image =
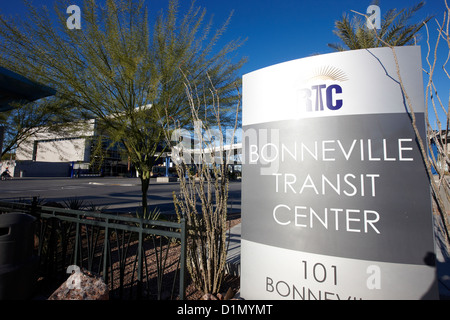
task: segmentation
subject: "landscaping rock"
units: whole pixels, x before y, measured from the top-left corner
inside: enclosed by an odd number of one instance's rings
[[[75,271],[47,300],[109,300],[109,292],[108,287],[105,283],[102,278],[86,270]]]

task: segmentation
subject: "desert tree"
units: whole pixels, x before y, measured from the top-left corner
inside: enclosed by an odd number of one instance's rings
[[[186,219],[188,227],[187,267],[194,285],[206,294],[219,294],[224,275],[227,257],[226,226],[228,209],[227,205],[229,182],[228,166],[233,163],[232,150],[225,150],[225,145],[233,142],[239,124],[240,104],[240,98],[235,102],[234,111],[234,125],[222,123],[222,112],[228,111],[228,107],[222,107],[219,91],[214,85],[208,74],[210,87],[195,87],[186,76],[184,84],[189,103],[193,130],[187,131],[179,121],[166,117],[165,136],[166,142],[172,146],[172,155],[180,181],[180,192],[173,195],[176,212],[179,217]],[[240,96],[238,82],[236,82],[235,92]]]
[[[342,19],[335,22],[335,28],[333,32],[341,41],[341,43],[333,43],[327,45],[337,51],[353,50],[369,48],[382,47],[389,45],[394,46],[414,45],[416,42],[416,37],[419,31],[423,28],[424,24],[433,18],[429,16],[413,24],[411,20],[418,11],[425,6],[425,2],[422,1],[410,8],[394,9],[387,10],[383,16],[381,23],[381,29],[371,28],[367,28],[367,18],[361,15],[356,13],[351,17],[347,14],[343,14]],[[379,1],[375,1],[374,4],[378,5]]]
[[[156,158],[165,147],[162,134],[165,121],[159,115],[170,117],[187,126],[191,116],[184,86],[184,77],[200,88],[209,82],[205,75],[206,70],[224,102],[223,106],[231,105],[236,98],[233,94],[234,83],[238,79],[237,72],[244,62],[243,58],[233,63],[228,56],[243,43],[239,40],[234,40],[217,49],[218,40],[225,31],[230,19],[214,32],[212,19],[206,20],[206,10],[196,6],[194,2],[183,12],[177,0],[169,0],[167,9],[159,12],[155,21],[151,23],[147,7],[143,0],[106,0],[101,4],[95,0],[85,0],[81,13],[81,29],[70,29],[66,26],[68,1],[55,1],[53,14],[46,8],[36,8],[29,4],[27,17],[0,17],[0,64],[57,90],[56,96],[62,105],[70,105],[73,117],[77,119],[96,119],[98,128],[114,141],[123,145],[141,180],[143,216],[147,213],[147,193],[149,186],[151,170]]]
[[[429,180],[433,203],[433,212],[436,218],[436,225],[442,236],[436,237],[442,242],[437,244],[446,251],[450,251],[450,223],[448,214],[450,199],[450,185],[447,177],[450,165],[450,158],[448,150],[449,129],[450,117],[448,106],[444,105],[437,90],[435,73],[437,64],[441,57],[438,53],[439,44],[442,39],[445,43],[447,52],[447,56],[442,66],[443,73],[450,79],[450,76],[447,70],[447,65],[450,59],[450,33],[449,29],[450,21],[450,8],[447,3],[447,0],[444,0],[446,8],[444,12],[442,22],[436,20],[438,36],[434,44],[434,48],[431,49],[429,29],[427,23],[423,22],[425,28],[427,33],[427,43],[428,51],[426,57],[427,66],[423,69],[428,78],[426,85],[425,96],[425,111],[426,133],[425,138],[421,134],[421,130],[418,126],[415,109],[403,82],[397,57],[395,46],[384,40],[375,30],[375,35],[382,46],[389,47],[392,51],[395,63],[398,80],[403,95],[405,99],[405,106],[411,121],[411,125],[415,133],[417,143],[421,152],[422,157]],[[430,113],[433,114],[436,120],[436,129],[430,122]],[[367,20],[370,18],[366,15],[355,11],[355,13],[363,17]],[[438,81],[442,81],[441,77]]]
[[[437,224],[445,236],[445,245],[441,247],[445,247],[450,253],[450,222],[448,217],[450,198],[450,184],[447,178],[450,166],[449,145],[449,129],[450,121],[449,104],[445,105],[437,89],[437,87],[443,83],[445,78],[450,79],[450,75],[448,71],[448,63],[450,59],[450,8],[446,0],[444,0],[445,6],[445,10],[440,20],[436,19],[436,24],[437,36],[435,41],[432,45],[428,24],[425,25],[427,36],[427,43],[428,51],[426,57],[426,64],[424,71],[428,77],[426,84],[425,98],[426,106],[427,147],[423,152],[425,157],[425,163],[430,174],[430,181],[434,203],[434,207],[436,215],[439,219]],[[441,66],[444,76],[442,77],[436,75],[436,68],[441,60],[443,61]],[[436,120],[435,126],[429,122],[431,114]]]
[[[70,121],[71,115],[66,108],[61,107],[60,103],[55,103],[54,98],[46,98],[31,102],[16,102],[11,104],[12,109],[0,113],[0,124],[4,129],[4,138],[1,156],[3,157],[16,151],[19,146],[23,146],[23,143],[30,137],[36,134],[39,129],[45,127],[46,130],[50,130],[55,133],[64,131],[76,130]]]

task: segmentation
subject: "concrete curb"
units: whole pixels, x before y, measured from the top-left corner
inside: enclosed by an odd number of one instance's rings
[[[139,184],[120,183],[106,183],[94,182],[90,182],[87,184],[94,185],[111,186],[123,186],[128,187],[135,186],[139,186]]]

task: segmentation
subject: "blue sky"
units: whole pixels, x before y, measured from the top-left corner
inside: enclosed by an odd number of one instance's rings
[[[343,13],[348,13],[352,10],[364,13],[372,0],[316,0],[312,1],[298,0],[197,0],[196,4],[207,9],[207,16],[214,15],[214,22],[216,26],[221,25],[233,10],[234,14],[231,23],[222,40],[225,41],[238,38],[248,38],[245,44],[237,54],[248,57],[248,63],[241,69],[243,74],[277,63],[300,58],[319,53],[328,53],[334,51],[326,45],[340,40],[332,33],[335,21],[341,17]],[[434,14],[441,17],[444,7],[444,0],[428,0],[425,8],[420,11],[416,17],[421,18],[429,14]],[[24,8],[20,0],[1,0],[0,12],[4,14],[24,14]],[[408,7],[420,1],[406,0],[380,0],[380,6],[382,13],[392,8],[403,8]],[[147,0],[150,11],[156,13],[162,8],[166,8],[169,0]],[[51,8],[54,0],[31,0],[37,6],[46,5]],[[180,0],[183,9],[188,8],[191,2],[187,0]],[[82,4],[82,0],[71,0],[69,4]],[[425,36],[423,36],[420,44],[426,47]]]
[[[313,1],[291,0],[229,0],[225,1],[209,0],[200,0],[199,3],[217,16],[217,22],[222,21],[231,10],[235,9],[232,21],[226,36],[231,37],[248,37],[247,43],[239,52],[250,59],[242,71],[244,73],[277,63],[309,56],[313,54],[334,52],[326,44],[340,41],[332,32],[335,21],[341,18],[343,13],[348,13],[352,10],[364,13],[372,1],[350,0],[317,0]],[[444,6],[443,0],[428,0],[426,8],[422,9],[417,17],[435,14],[441,16]],[[381,0],[380,5],[382,13],[392,8],[402,8],[409,7],[417,1],[405,0]],[[423,36],[423,45],[427,44]],[[156,1],[162,3],[166,1]]]
[[[216,26],[222,25],[231,11],[235,11],[230,25],[222,39],[223,43],[235,38],[247,38],[245,45],[237,51],[238,56],[248,56],[248,63],[240,70],[242,74],[275,64],[316,54],[320,54],[334,52],[326,44],[340,41],[332,32],[335,21],[341,18],[343,13],[349,13],[353,10],[364,13],[372,0],[316,0],[312,1],[296,0],[196,0],[197,5],[205,7],[207,11],[207,16],[214,15],[214,22]],[[428,0],[425,7],[418,12],[417,19],[421,19],[428,15],[436,15],[437,19],[442,20],[445,5],[443,0]],[[392,8],[409,8],[420,0],[380,0],[381,14]],[[1,0],[0,12],[4,14],[24,14],[23,7],[20,1]],[[442,98],[447,102],[450,81],[439,73],[439,86]],[[168,0],[146,0],[151,12],[156,13],[163,8],[167,7]],[[420,43],[422,47],[423,63],[426,67],[425,57],[427,52],[426,35],[423,31]],[[32,0],[38,6],[43,5],[52,6],[53,0]],[[429,25],[434,44],[436,24],[433,20]],[[187,0],[180,0],[183,9],[187,9],[191,2]],[[77,4],[82,7],[82,0],[71,0],[69,4]],[[441,50],[445,55],[443,59],[446,60],[447,51]]]

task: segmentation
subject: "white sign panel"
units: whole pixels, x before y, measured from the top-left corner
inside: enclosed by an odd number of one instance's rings
[[[244,299],[405,299],[437,298],[430,190],[427,176],[399,82],[393,52],[388,47],[315,56],[273,66],[245,75],[243,82],[243,145],[244,155],[242,197],[241,294]],[[420,47],[398,47],[396,51],[403,80],[425,142],[424,101]]]

